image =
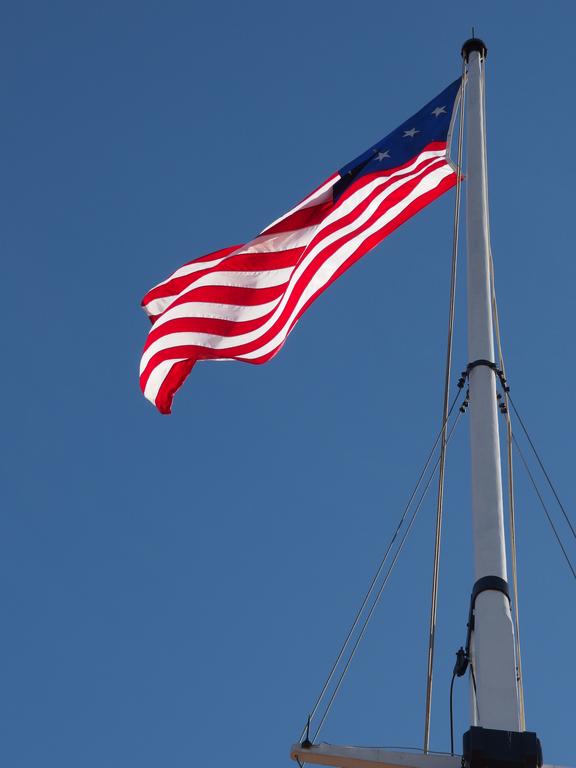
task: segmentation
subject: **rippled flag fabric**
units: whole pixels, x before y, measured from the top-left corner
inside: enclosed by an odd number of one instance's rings
[[[187,263],[148,292],[141,303],[152,322],[141,360],[140,385],[145,396],[163,413],[170,413],[173,397],[199,359],[233,359],[257,364],[265,362],[278,353],[295,324],[314,300],[347,269],[397,227],[456,183],[456,171],[449,158],[450,138],[461,82],[459,78],[398,128],[334,174],[292,209],[264,229],[256,238],[244,244],[230,246]]]

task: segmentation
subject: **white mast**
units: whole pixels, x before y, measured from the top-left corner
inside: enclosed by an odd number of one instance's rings
[[[513,627],[508,596],[498,589],[498,578],[505,583],[507,576],[496,386],[496,376],[489,366],[481,363],[469,369],[470,404],[469,409],[472,473],[472,511],[476,585],[484,587],[475,600],[471,649],[472,677],[472,725],[507,731],[520,731],[520,725]],[[490,285],[490,255],[484,103],[484,65],[486,49],[482,41],[473,39],[464,46],[463,53],[468,62],[467,106],[467,230],[468,272],[468,349],[470,365],[480,361],[495,362]]]
[[[542,768],[542,755],[539,740],[534,732],[521,731],[515,653],[514,630],[508,593],[496,383],[491,296],[484,100],[484,66],[486,47],[480,39],[472,38],[463,45],[462,53],[467,63],[467,197],[469,408],[472,472],[472,513],[476,581],[472,592],[468,644],[469,656],[462,656],[471,666],[472,727],[463,736],[463,756],[440,754],[418,754],[374,748],[313,744],[307,739],[292,746],[291,757],[301,765],[306,763],[344,768],[523,768]]]

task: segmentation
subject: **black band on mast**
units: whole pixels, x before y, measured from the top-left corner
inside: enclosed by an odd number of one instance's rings
[[[470,610],[473,611],[477,597],[484,591],[499,591],[505,594],[510,603],[510,595],[507,581],[498,576],[486,576],[477,580],[474,585],[471,596],[471,603]]]
[[[476,600],[481,593],[485,591],[498,591],[504,594],[507,598],[509,603],[511,602],[509,589],[507,581],[497,576],[486,576],[479,579],[474,583],[471,596],[467,629],[467,634],[465,651],[468,661],[470,657],[471,636],[474,629],[474,612]]]

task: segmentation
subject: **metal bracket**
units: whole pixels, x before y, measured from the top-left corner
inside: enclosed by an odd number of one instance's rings
[[[301,743],[301,747],[307,749],[314,745],[310,739],[310,727],[311,717],[309,714],[307,721],[305,736]]]
[[[479,366],[484,366],[490,368],[498,378],[506,394],[510,391],[507,381],[502,370],[497,367],[495,362],[485,359],[478,359],[468,364],[465,371],[462,372],[459,380],[458,381],[458,386],[461,390],[469,376],[470,372],[475,368]]]

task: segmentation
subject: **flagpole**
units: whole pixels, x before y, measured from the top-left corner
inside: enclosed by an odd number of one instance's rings
[[[474,621],[470,637],[471,693],[471,725],[503,731],[520,731],[520,724],[513,624],[507,587],[507,573],[494,349],[490,286],[490,252],[484,102],[484,65],[487,49],[481,40],[473,38],[465,43],[462,50],[467,66],[467,218],[468,296],[469,410],[472,475],[472,509],[475,573],[471,615]]]
[[[466,100],[467,156],[468,344],[469,363],[467,368],[472,475],[472,512],[475,576],[470,607],[466,648],[458,652],[454,675],[462,676],[470,668],[471,696],[471,727],[463,735],[462,755],[428,753],[429,724],[427,720],[424,753],[393,752],[389,749],[312,743],[309,738],[292,746],[291,757],[300,764],[315,764],[351,768],[543,768],[542,751],[536,733],[521,730],[517,684],[514,633],[507,576],[496,384],[498,373],[495,363],[491,293],[484,99],[484,64],[487,50],[482,41],[472,37],[462,48],[467,77]],[[379,593],[359,634],[360,639],[378,599]],[[357,641],[344,669],[344,674],[357,646]],[[404,137],[416,135],[411,129],[404,132]],[[318,701],[332,677],[332,671]],[[336,687],[337,691],[343,678],[341,674]]]

